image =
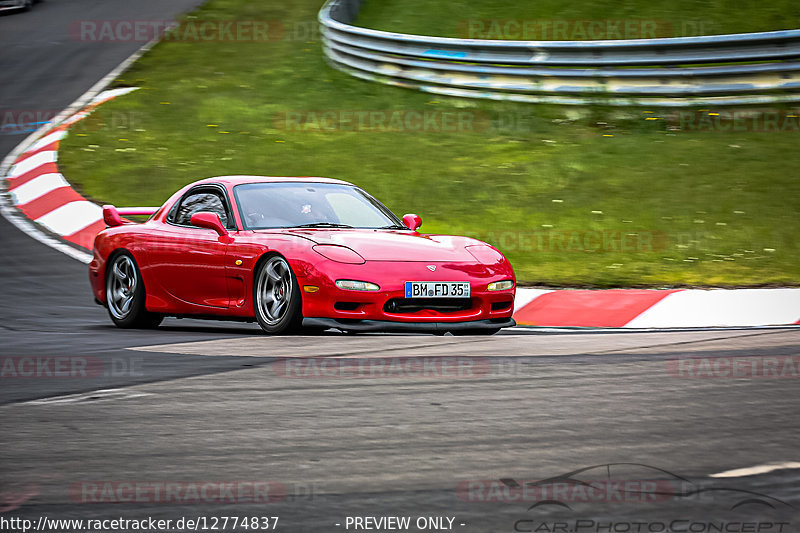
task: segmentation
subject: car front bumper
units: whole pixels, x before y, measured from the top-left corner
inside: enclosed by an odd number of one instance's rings
[[[419,324],[430,324],[433,331],[437,330],[436,324],[480,323],[484,321],[502,323],[512,318],[514,304],[515,288],[497,291],[488,291],[489,283],[504,280],[514,280],[513,271],[507,263],[490,266],[469,262],[436,262],[434,271],[428,270],[429,263],[416,261],[368,261],[361,265],[342,264],[324,260],[309,268],[298,264],[294,272],[300,272],[298,283],[303,294],[303,317],[333,319],[339,324],[362,325],[365,331],[371,328],[370,324],[386,323],[390,325],[400,323],[412,324],[412,330],[420,331]],[[453,298],[405,298],[405,281],[448,282],[470,282],[471,292],[469,299]],[[380,291],[358,291],[341,289],[334,284],[337,279],[365,281],[379,285]],[[421,307],[414,310],[418,301]],[[458,326],[447,326],[451,330]]]

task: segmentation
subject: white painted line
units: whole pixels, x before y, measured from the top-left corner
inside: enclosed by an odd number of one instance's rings
[[[11,198],[15,205],[21,205],[32,201],[56,189],[63,187],[69,187],[69,184],[60,173],[47,173],[39,176],[28,182],[21,185],[10,192]]]
[[[0,162],[0,184],[7,190],[8,184],[7,180],[11,169],[18,157],[32,146],[41,138],[66,119],[79,111],[95,98],[116,78],[140,57],[157,43],[159,39],[154,39],[144,45],[122,62],[70,105],[51,121],[30,134]],[[47,234],[12,205],[8,195],[3,193],[0,197],[0,214],[21,231],[32,238],[85,264],[89,264],[92,259],[92,254],[77,249]]]
[[[72,234],[102,219],[102,208],[86,200],[71,202],[61,206],[37,219],[36,222],[43,225],[51,231],[55,233],[63,236]]]
[[[91,104],[96,104],[109,99],[128,94],[138,89],[138,87],[125,87],[123,88],[118,88],[114,89],[106,90],[94,97]]]
[[[624,328],[670,328],[693,327],[740,327],[793,324],[800,320],[800,289],[747,289],[731,290],[719,289],[717,290],[686,290],[670,294],[627,324]]]
[[[784,469],[800,469],[800,462],[785,462],[783,463],[774,463],[726,471],[719,473],[713,474],[709,477],[716,478],[725,478],[740,477],[756,475]]]
[[[127,94],[139,89],[138,87],[128,87],[126,88],[121,88],[104,91],[96,96],[88,105],[92,107],[83,110],[71,116],[62,122],[63,125],[69,126],[82,120],[96,111],[97,107],[96,106],[106,101],[110,100],[119,96]]]
[[[8,199],[4,195],[0,201],[0,214],[21,231],[41,243],[85,264],[89,264],[92,259],[92,254],[77,249],[45,233],[26,217],[16,208],[11,205]]]
[[[530,303],[537,298],[543,295],[555,291],[551,290],[517,288],[514,304],[514,312],[516,312]]]
[[[104,390],[98,390],[86,393],[82,393],[71,395],[59,396],[28,401],[23,403],[38,405],[65,404],[92,401],[130,399],[152,395],[150,393],[129,391],[122,389],[106,389]]]
[[[564,326],[542,326],[520,325],[504,330],[505,331],[513,331],[517,334],[522,334],[516,332],[547,333],[572,334],[592,334],[615,333],[625,334],[638,333],[672,333],[681,332],[730,331],[755,330],[800,330],[800,325],[791,325],[751,326],[723,327],[691,327],[669,328],[638,328],[588,327]]]
[[[55,162],[57,159],[57,151],[44,151],[35,154],[32,156],[22,160],[13,166],[9,174],[9,178],[15,178],[32,170],[42,165]]]
[[[49,134],[37,141],[29,148],[25,151],[34,151],[49,145],[54,142],[62,140],[67,134],[66,130],[60,130]]]
[[[82,120],[90,114],[90,111],[81,111],[64,120],[61,124],[66,126],[70,126],[77,122]]]

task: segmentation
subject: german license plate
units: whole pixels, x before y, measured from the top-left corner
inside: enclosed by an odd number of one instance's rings
[[[470,298],[470,282],[405,282],[405,298]]]

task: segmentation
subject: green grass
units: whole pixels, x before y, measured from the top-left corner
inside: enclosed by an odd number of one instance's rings
[[[800,133],[669,132],[661,113],[597,108],[569,108],[451,99],[360,81],[331,69],[323,60],[319,42],[285,40],[266,43],[161,43],[135,64],[117,84],[138,86],[142,89],[105,105],[65,140],[59,162],[65,175],[91,198],[120,205],[160,205],[174,190],[196,179],[223,174],[314,175],[348,179],[376,195],[397,213],[419,212],[428,232],[464,233],[490,240],[509,256],[523,284],[576,286],[795,285],[800,281],[800,184],[795,157]],[[472,113],[474,128],[460,131],[288,131],[275,122],[276,113],[328,111],[428,111]],[[286,7],[244,0],[213,0],[192,15],[198,19],[242,19],[281,20],[289,29],[313,22],[321,0],[296,0]],[[622,232],[656,236],[654,249],[620,250],[610,245],[595,251],[570,242],[571,232]]]
[[[427,0],[366,0],[357,20],[358,25],[380,30],[451,37],[542,40],[584,40],[576,21],[652,22],[653,26],[638,26],[634,24],[629,32],[621,30],[618,37],[600,35],[599,39],[610,38],[670,37],[793,29],[800,27],[800,4],[794,0],[744,0],[736,2],[728,0],[675,0],[668,2],[658,2],[650,0],[585,0],[577,2],[565,2],[561,0],[544,0],[523,2],[512,0],[454,0],[435,2]],[[505,27],[505,23],[510,20],[531,22],[527,36],[519,37],[515,26]],[[540,26],[541,21],[566,23],[559,32],[552,26]],[[643,30],[648,31],[647,35],[636,34]]]

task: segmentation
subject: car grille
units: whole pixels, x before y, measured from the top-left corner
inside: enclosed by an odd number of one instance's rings
[[[425,310],[429,310],[444,313],[453,313],[465,311],[473,308],[472,299],[468,298],[395,298],[387,301],[383,309],[385,313],[402,314],[416,313]]]

